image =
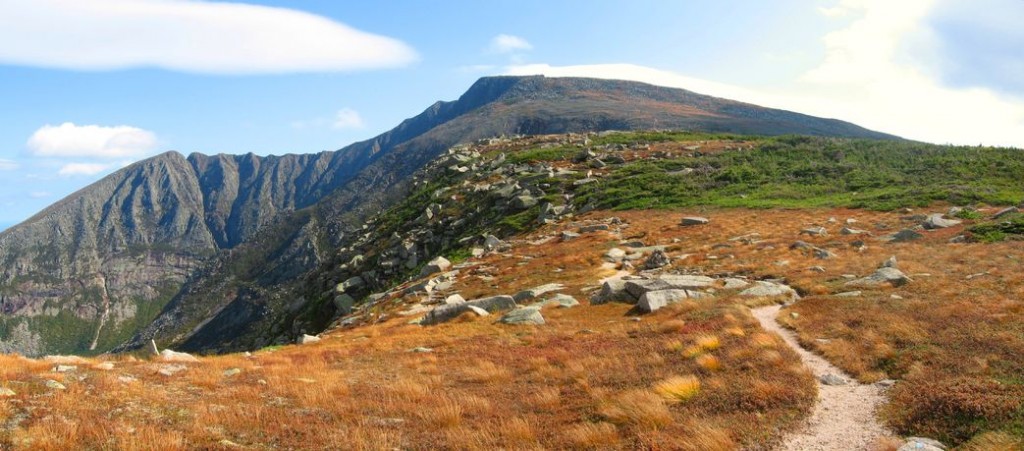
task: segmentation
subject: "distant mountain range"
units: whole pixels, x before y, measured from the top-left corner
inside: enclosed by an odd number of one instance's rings
[[[884,139],[896,138],[838,120],[820,118],[636,82],[533,76],[482,78],[455,102],[438,102],[384,134],[332,152],[281,156],[180,154],[172,151],[135,163],[73,194],[0,234],[0,352],[45,353],[91,353],[138,348],[152,338],[163,344],[199,351],[225,351],[259,347],[293,337],[313,324],[295,320],[309,299],[291,298],[304,281],[363,229],[364,220],[404,197],[413,183],[409,175],[456,144],[502,135],[649,129],[679,129],[763,135],[795,134]]]

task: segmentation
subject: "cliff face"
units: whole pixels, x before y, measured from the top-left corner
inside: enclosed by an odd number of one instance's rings
[[[257,346],[297,332],[302,326],[292,322],[309,299],[293,298],[294,288],[361,231],[362,220],[406,195],[415,171],[457,143],[506,134],[535,134],[659,128],[766,134],[797,134],[891,138],[850,124],[633,82],[537,77],[489,77],[480,80],[455,102],[439,102],[386,133],[333,152],[286,156],[182,155],[170,152],[133,164],[68,197],[0,235],[0,350],[34,353],[80,353],[133,348],[151,338],[200,350],[223,350]]]

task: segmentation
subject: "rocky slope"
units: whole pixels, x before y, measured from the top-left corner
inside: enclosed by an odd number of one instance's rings
[[[331,153],[276,156],[182,155],[171,152],[134,164],[66,198],[23,223],[0,234],[0,349],[31,353],[104,351],[133,336],[121,350],[136,347],[151,337],[200,349],[226,349],[255,345],[299,333],[304,325],[283,318],[308,313],[309,296],[295,296],[288,286],[297,286],[361,232],[364,219],[402,198],[411,187],[410,174],[456,144],[504,134],[534,134],[646,128],[693,129],[742,133],[785,134],[792,133],[881,138],[889,137],[844,122],[818,118],[632,82],[534,77],[492,77],[480,80],[456,101],[437,103],[387,133]]]

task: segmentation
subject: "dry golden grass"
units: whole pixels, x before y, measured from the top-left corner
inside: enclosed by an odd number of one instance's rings
[[[608,423],[582,423],[577,425],[570,427],[565,433],[569,445],[575,449],[607,449],[612,448],[620,443],[620,437],[615,426]]]
[[[620,394],[605,402],[599,411],[600,415],[610,422],[620,425],[633,426],[643,430],[660,429],[666,427],[674,421],[673,416],[660,396],[647,390],[631,390]]]
[[[674,402],[680,402],[688,400],[699,393],[701,384],[699,380],[694,376],[675,376],[659,382],[655,385],[654,390],[665,399]]]

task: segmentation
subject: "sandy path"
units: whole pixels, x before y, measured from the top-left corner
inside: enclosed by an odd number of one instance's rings
[[[800,346],[793,332],[781,327],[775,320],[781,306],[754,308],[753,314],[765,330],[779,334],[790,347],[797,352],[804,364],[818,377],[828,374],[838,375],[849,381],[848,385],[832,386],[819,383],[818,401],[805,427],[785,439],[781,449],[802,451],[821,450],[872,450],[878,438],[889,435],[876,418],[875,410],[885,399],[879,386],[861,384],[821,357]]]

